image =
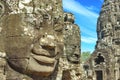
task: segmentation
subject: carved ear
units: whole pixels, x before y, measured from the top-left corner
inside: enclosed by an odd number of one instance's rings
[[[4,14],[5,10],[4,2],[0,0],[0,17]]]
[[[1,18],[4,14],[8,14],[10,11],[11,13],[11,11],[8,4],[7,5],[7,0],[0,0],[0,16]]]

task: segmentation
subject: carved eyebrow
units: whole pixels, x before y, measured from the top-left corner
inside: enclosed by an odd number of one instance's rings
[[[6,38],[13,37],[13,38],[16,37],[27,37],[29,35],[26,35],[22,34],[24,35],[20,34],[18,35],[7,35]]]
[[[7,35],[9,36],[5,36],[8,37],[21,37],[23,35]]]

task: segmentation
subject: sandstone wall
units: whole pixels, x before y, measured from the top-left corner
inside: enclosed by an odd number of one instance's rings
[[[68,80],[65,76],[68,75],[69,80],[81,80],[82,76],[83,77],[80,64],[80,46],[81,48],[80,41],[80,30],[78,26],[74,24],[74,18],[72,14],[64,13],[62,7],[62,1],[60,0],[0,0],[0,80]]]

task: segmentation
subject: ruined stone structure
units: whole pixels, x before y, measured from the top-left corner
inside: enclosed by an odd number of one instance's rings
[[[80,65],[80,32],[78,26],[74,24],[74,18],[72,14],[64,13],[62,9],[62,1],[60,0],[0,0],[0,80],[82,80],[82,75]]]
[[[103,4],[102,9],[100,13],[100,15],[98,19],[97,28],[97,34],[98,38],[95,50],[92,55],[90,59],[86,62],[86,65],[84,65],[88,74],[89,79],[90,78],[93,78],[93,80],[120,80],[120,1],[118,0],[105,0]]]

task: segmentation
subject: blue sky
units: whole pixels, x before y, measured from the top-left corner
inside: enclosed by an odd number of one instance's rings
[[[97,17],[98,19],[99,14],[103,1],[104,0],[63,0],[63,8],[65,12],[70,12],[74,14],[75,18],[75,24],[76,24],[80,27],[81,33],[81,49],[82,53],[84,51],[89,51],[93,52],[94,50],[97,38],[96,27],[97,21]]]

